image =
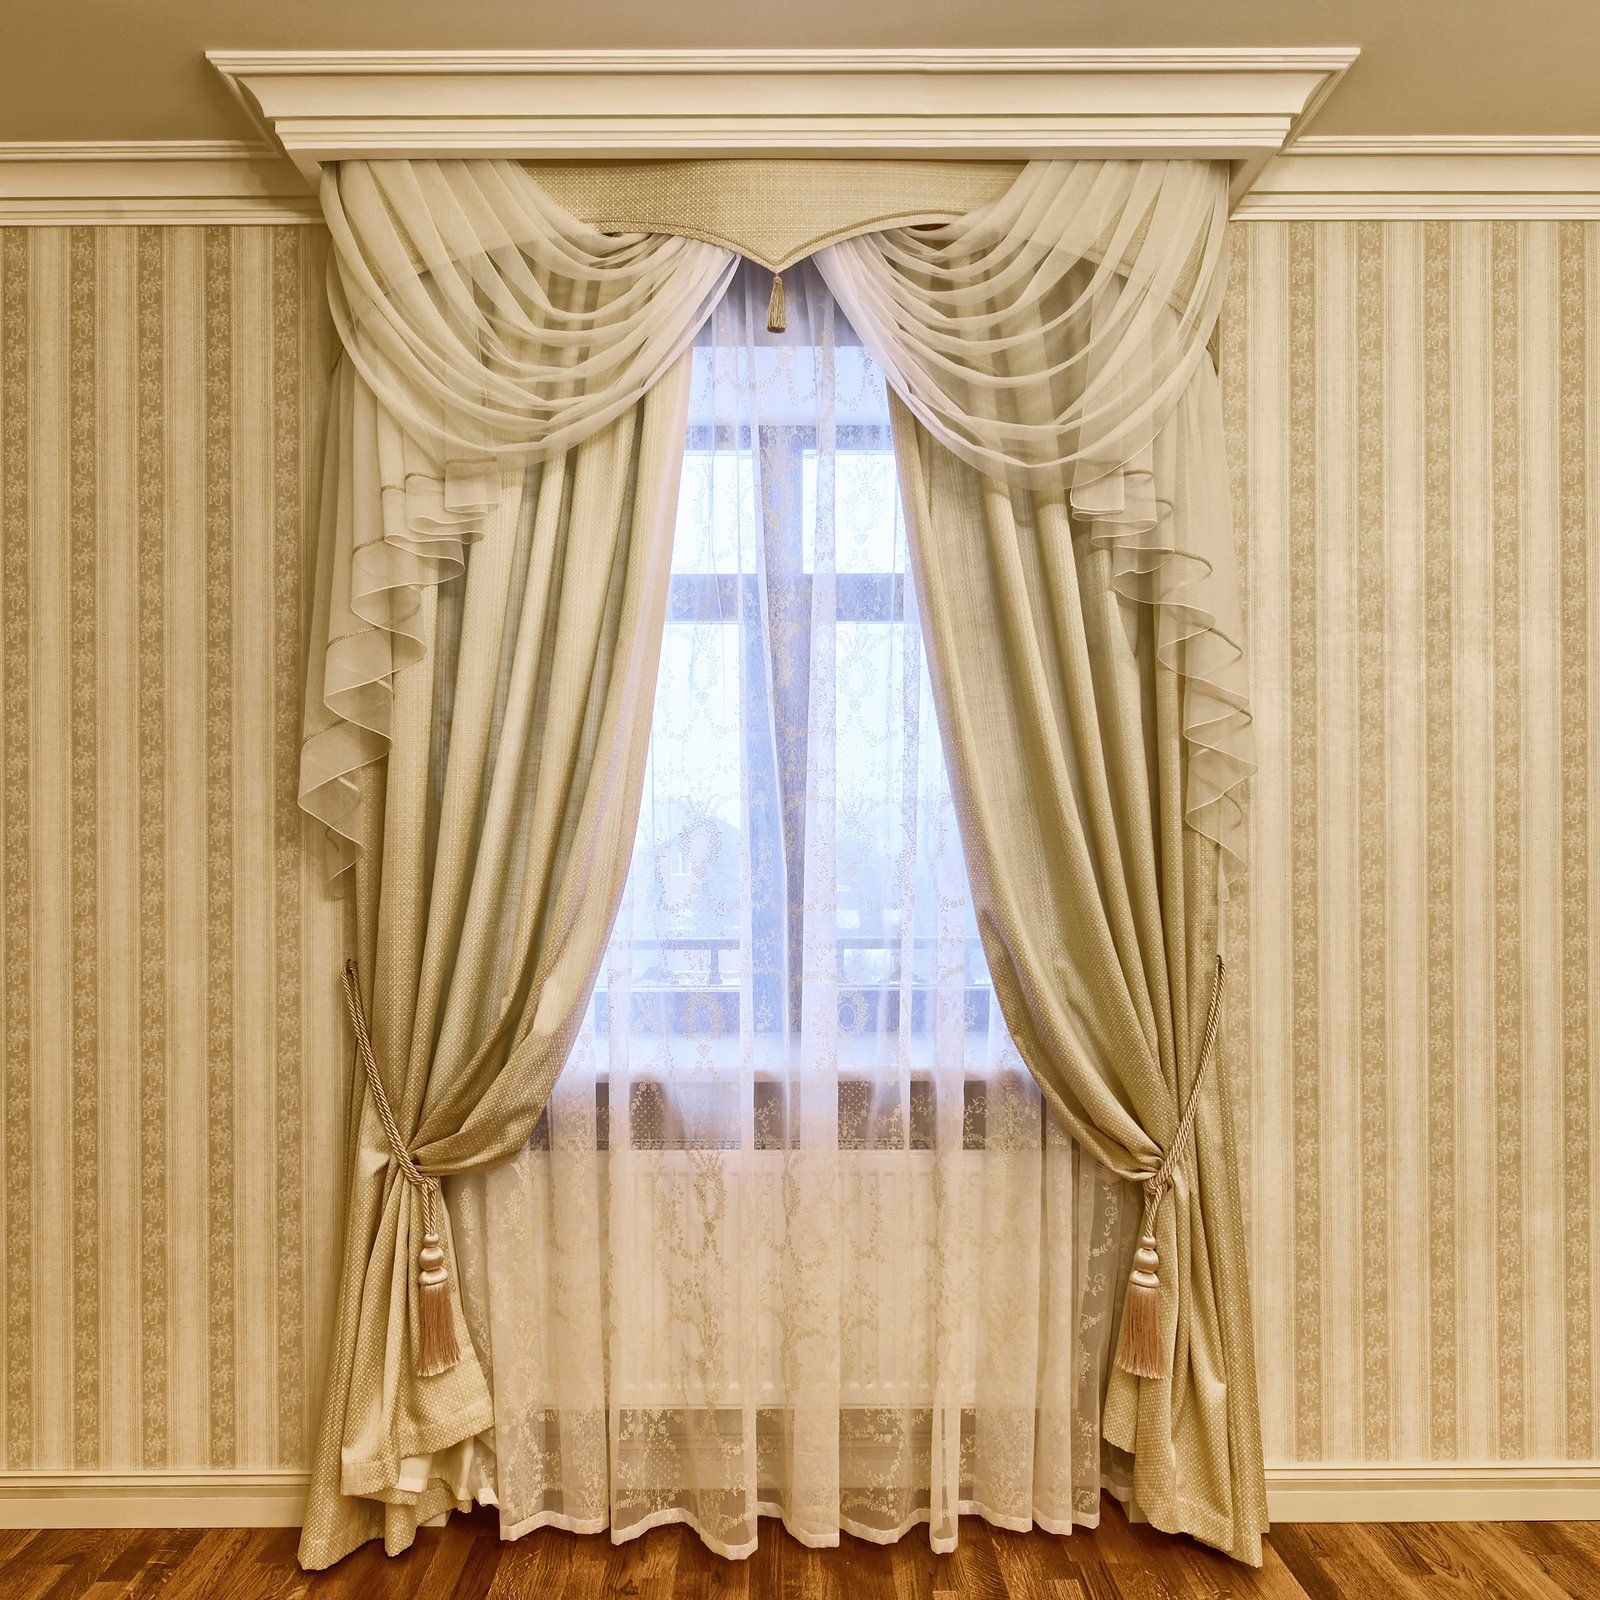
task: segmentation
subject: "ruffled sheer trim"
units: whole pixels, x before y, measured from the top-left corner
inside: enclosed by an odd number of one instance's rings
[[[1254,768],[1248,688],[1216,374],[1206,348],[1225,289],[1227,174],[1219,164],[1193,162],[1041,162],[1030,164],[1004,197],[957,222],[935,228],[895,229],[846,241],[816,257],[823,275],[905,406],[934,439],[990,478],[1033,493],[1060,493],[1096,545],[1111,552],[1113,585],[1123,600],[1153,607],[1155,652],[1181,678],[1186,762],[1185,815],[1190,825],[1221,847],[1226,875],[1236,877],[1245,856],[1242,787]]]
[[[723,293],[737,260],[730,252],[698,241],[642,234],[604,235],[558,206],[516,162],[384,162],[339,164],[325,175],[321,198],[333,238],[328,294],[345,355],[336,377],[322,510],[321,563],[301,762],[300,805],[326,829],[331,877],[353,866],[363,847],[359,773],[388,750],[394,675],[427,654],[426,593],[463,572],[467,546],[483,536],[501,510],[505,488],[531,462],[557,456],[627,413],[683,353]]]

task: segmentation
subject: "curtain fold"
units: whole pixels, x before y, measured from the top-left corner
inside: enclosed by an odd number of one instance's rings
[[[667,588],[671,524],[682,452],[689,363],[681,357],[633,408],[564,452],[504,478],[482,541],[464,550],[461,574],[420,594],[417,617],[424,661],[395,679],[388,758],[363,776],[368,848],[357,865],[357,945],[374,1050],[409,1157],[431,1179],[495,1164],[523,1148],[581,1022],[631,857]],[[409,1544],[417,1522],[459,1494],[436,1477],[414,1484],[405,1469],[491,1425],[489,1391],[450,1284],[460,1361],[435,1375],[419,1376],[417,1256],[423,1225],[418,1191],[403,1180],[370,1095],[357,1095],[351,1141],[346,1247],[334,1348],[301,1550],[303,1564],[321,1568],[381,1530],[391,1552]],[[444,1208],[446,1261],[454,1255]]]
[[[1175,271],[1127,268],[1150,250],[1164,209],[1191,225],[1166,238],[1166,258],[1214,274],[1202,227],[1223,180],[1205,168],[1175,172],[1170,206],[1158,162],[1115,176],[1133,215],[1084,208],[1101,175],[1031,169],[1043,193],[966,226],[873,236],[826,251],[818,262],[895,386],[894,428],[916,577],[927,623],[934,687],[985,951],[1011,1035],[1046,1096],[1078,1141],[1115,1173],[1151,1185],[1203,1068],[1200,1046],[1217,967],[1221,850],[1238,848],[1234,792],[1248,768],[1243,700],[1230,741],[1195,706],[1223,689],[1199,676],[1215,667],[1222,599],[1210,593],[1207,626],[1185,636],[1201,609],[1193,592],[1174,606],[1175,570],[1225,578],[1230,529],[1214,370],[1205,351],[1211,297]],[[1224,1078],[1219,1068],[1199,1083],[1197,1134],[1177,1155],[1170,1189],[1148,1200],[1162,1274],[1159,1339],[1171,1376],[1112,1375],[1104,1430],[1109,1441],[1134,1453],[1134,1498],[1157,1526],[1193,1534],[1258,1565],[1265,1508],[1242,1230]],[[991,332],[966,351],[952,328]],[[1075,194],[1069,226],[1053,207]]]
[[[1031,162],[1005,196],[953,223],[867,234],[821,250],[816,263],[904,405],[947,449],[990,478],[1024,490],[1063,494],[1072,511],[1112,553],[1111,581],[1119,594],[1154,608],[1156,652],[1180,677],[1182,730],[1188,755],[1185,812],[1191,826],[1220,844],[1230,874],[1243,862],[1241,789],[1253,767],[1241,614],[1225,481],[1219,475],[1222,440],[1206,391],[1207,343],[1225,288],[1226,167],[1218,163],[1171,161]]]

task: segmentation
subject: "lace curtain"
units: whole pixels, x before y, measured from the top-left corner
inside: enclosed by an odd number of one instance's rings
[[[1125,1186],[1072,1144],[1018,1056],[999,1013],[978,938],[933,706],[898,497],[884,382],[813,268],[791,273],[788,333],[766,333],[767,277],[743,267],[694,349],[689,431],[643,805],[624,903],[584,1029],[527,1148],[508,1163],[450,1186],[465,1307],[479,1350],[491,1352],[495,1428],[459,1491],[495,1497],[506,1537],[546,1524],[624,1538],[666,1521],[687,1521],[720,1554],[749,1554],[761,1515],[777,1516],[807,1545],[835,1544],[841,1531],[886,1541],[925,1521],[935,1549],[954,1546],[958,1513],[977,1513],[1008,1529],[1096,1522],[1102,1481],[1100,1410],[1133,1223]]]

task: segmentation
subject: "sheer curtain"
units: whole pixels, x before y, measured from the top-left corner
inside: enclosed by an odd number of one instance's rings
[[[1124,1186],[1070,1140],[1018,1056],[999,1013],[978,936],[932,700],[898,494],[885,386],[811,267],[790,273],[788,332],[765,331],[768,277],[743,268],[694,348],[689,430],[643,804],[624,901],[585,1025],[527,1148],[503,1166],[451,1182],[465,1310],[479,1351],[492,1353],[494,1489],[507,1537],[545,1524],[628,1537],[660,1522],[685,1521],[718,1553],[748,1555],[768,1514],[809,1545],[835,1544],[841,1531],[886,1541],[925,1521],[936,1549],[954,1546],[958,1513],[975,1512],[1008,1529],[1095,1523],[1102,1484],[1101,1405],[1136,1211]]]

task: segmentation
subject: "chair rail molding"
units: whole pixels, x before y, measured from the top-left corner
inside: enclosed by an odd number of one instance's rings
[[[313,182],[322,163],[346,158],[478,156],[627,159],[756,155],[983,158],[1181,156],[1232,161],[1241,193],[1265,161],[1295,139],[1359,53],[1352,47],[1253,49],[1033,49],[477,51],[208,51],[208,58],[255,121]]]
[[[0,143],[0,225],[136,224],[247,224],[321,221],[320,206],[298,172],[269,144],[241,141],[118,141],[59,143],[33,142]]]
[[[1600,218],[1600,136],[1345,137],[1309,136],[1269,163],[1235,212],[1245,220],[1449,219],[1453,220]]]

